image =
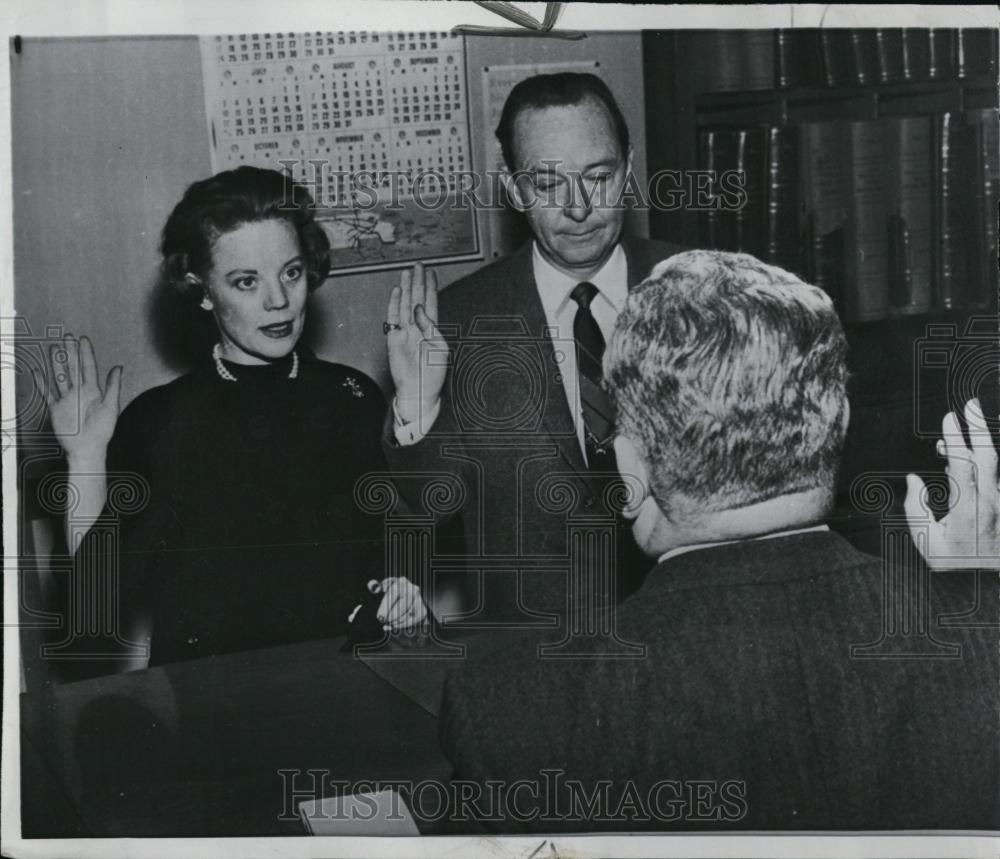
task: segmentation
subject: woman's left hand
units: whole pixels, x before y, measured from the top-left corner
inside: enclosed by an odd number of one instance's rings
[[[367,584],[371,593],[378,593],[377,586],[384,595],[377,612],[378,619],[387,631],[399,631],[419,625],[426,620],[428,612],[421,595],[420,588],[405,577],[386,577],[379,582],[374,579]]]

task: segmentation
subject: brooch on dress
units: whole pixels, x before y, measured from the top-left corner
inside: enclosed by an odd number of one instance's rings
[[[349,376],[342,382],[342,386],[348,389],[354,397],[361,398],[365,396],[365,395],[356,379]]]

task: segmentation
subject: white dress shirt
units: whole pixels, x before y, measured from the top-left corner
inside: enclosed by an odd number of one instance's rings
[[[574,423],[581,451],[586,459],[585,444],[585,427],[580,398],[573,326],[578,305],[571,297],[571,292],[582,281],[557,269],[543,257],[535,242],[532,261],[535,281],[559,364],[563,387]],[[624,306],[628,294],[626,257],[622,248],[619,244],[603,266],[588,279],[598,290],[590,305],[592,314],[607,343],[613,331],[618,316]]]
[[[578,382],[573,325],[578,305],[569,295],[581,280],[560,271],[544,258],[535,242],[532,255],[533,274],[546,319],[548,333],[552,339],[567,401],[574,422],[581,451],[586,459],[584,436],[585,431]],[[618,244],[603,266],[587,280],[599,289],[591,304],[591,312],[607,343],[628,295],[627,262],[623,248]],[[406,446],[420,441],[436,419],[438,408],[424,416],[419,427],[417,421],[403,423],[396,409],[394,398],[395,436],[399,445]]]

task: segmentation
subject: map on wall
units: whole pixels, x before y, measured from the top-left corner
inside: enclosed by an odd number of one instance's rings
[[[458,192],[472,171],[464,40],[461,35],[444,32],[304,32],[221,35],[201,37],[202,66],[213,172],[250,164],[288,172],[307,187],[317,204],[317,216],[332,242],[331,270],[340,272],[400,267],[419,261],[434,262],[481,258],[475,207]]]

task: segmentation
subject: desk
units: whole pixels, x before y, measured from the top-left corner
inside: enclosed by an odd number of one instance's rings
[[[305,835],[294,806],[316,790],[307,769],[343,781],[448,779],[451,770],[439,750],[436,717],[378,674],[378,662],[370,665],[340,651],[343,638],[228,655],[87,680],[21,696],[22,772],[25,838],[82,835],[110,837],[156,837]],[[416,659],[406,673],[440,689],[445,671],[459,661]]]

